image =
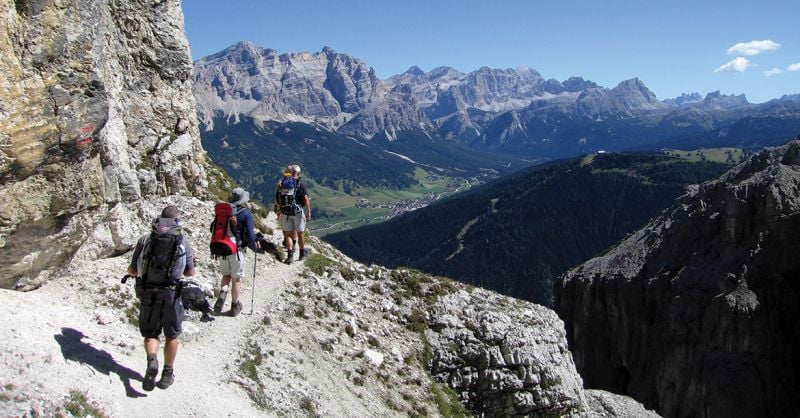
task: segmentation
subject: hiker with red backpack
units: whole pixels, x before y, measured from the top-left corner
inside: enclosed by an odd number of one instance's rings
[[[307,221],[311,220],[311,209],[310,200],[306,188],[300,180],[301,169],[299,165],[290,165],[284,172],[283,178],[279,181],[275,195],[275,210],[279,217],[284,236],[284,245],[287,250],[286,264],[291,264],[294,260],[295,249],[294,245],[295,241],[299,249],[299,261],[304,260],[308,254],[305,248],[305,240],[304,233]]]
[[[179,209],[175,206],[167,206],[162,211],[161,216],[154,221],[151,232],[142,236],[138,241],[133,253],[132,260],[128,268],[128,274],[136,279],[135,292],[140,301],[139,324],[140,333],[144,338],[147,361],[147,366],[143,382],[143,390],[150,391],[156,386],[162,389],[168,388],[174,381],[173,367],[177,352],[179,336],[182,332],[182,322],[185,314],[180,295],[180,277],[194,275],[194,263],[192,249],[188,240],[183,237],[179,218]],[[155,378],[158,373],[158,363],[157,354],[160,347],[160,336],[162,329],[166,339],[164,350],[164,365],[160,380],[156,383]]]
[[[228,203],[220,203],[215,206],[215,219],[211,226],[212,234],[211,253],[220,260],[220,268],[222,275],[220,286],[221,290],[214,306],[214,314],[221,314],[227,295],[230,286],[231,299],[230,316],[236,316],[242,311],[242,304],[239,299],[241,292],[241,280],[244,275],[246,249],[249,248],[254,251],[258,251],[259,245],[254,232],[254,221],[251,213],[245,205],[249,200],[249,193],[241,188],[234,188],[232,192]]]

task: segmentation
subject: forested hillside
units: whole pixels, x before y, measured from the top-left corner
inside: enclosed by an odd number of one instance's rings
[[[729,164],[658,154],[598,154],[536,167],[493,182],[463,194],[383,223],[330,235],[324,238],[347,254],[361,261],[393,266],[409,266],[547,305],[551,304],[551,284],[553,279],[571,267],[605,250],[670,205],[675,198],[682,194],[687,184],[699,183],[717,176],[729,168]]]

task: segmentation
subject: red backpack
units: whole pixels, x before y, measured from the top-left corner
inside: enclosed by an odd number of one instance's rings
[[[215,218],[210,228],[212,236],[210,246],[210,253],[216,257],[222,257],[238,253],[238,249],[233,232],[237,226],[236,207],[230,203],[219,203],[215,205]]]

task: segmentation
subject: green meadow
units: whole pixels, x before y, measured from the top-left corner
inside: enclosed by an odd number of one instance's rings
[[[317,236],[322,236],[335,232],[360,226],[382,222],[389,218],[394,209],[398,210],[425,199],[434,200],[456,192],[465,190],[479,183],[478,178],[466,179],[440,175],[421,168],[416,168],[414,174],[415,184],[408,188],[400,190],[395,189],[362,187],[352,190],[350,194],[345,193],[341,188],[335,189],[315,184],[310,191],[315,218],[308,228]]]

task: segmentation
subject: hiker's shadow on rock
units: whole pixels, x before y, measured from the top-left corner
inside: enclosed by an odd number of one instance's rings
[[[147,395],[135,390],[131,384],[131,380],[142,381],[143,377],[139,373],[132,370],[121,365],[115,361],[111,354],[103,350],[94,347],[89,343],[82,341],[86,336],[81,332],[72,328],[63,327],[60,334],[54,335],[54,338],[60,345],[63,357],[67,360],[73,360],[90,366],[100,373],[107,375],[114,373],[119,377],[125,387],[126,395],[133,398],[143,397]]]

